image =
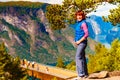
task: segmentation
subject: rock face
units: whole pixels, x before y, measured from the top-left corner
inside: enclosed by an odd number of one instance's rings
[[[39,7],[41,8],[34,8],[14,7],[3,7],[3,11],[1,8],[0,15],[0,42],[4,42],[7,48],[8,48],[9,54],[11,54],[14,56],[18,56],[23,59],[26,59],[30,61],[34,61],[47,64],[47,63],[50,64],[56,63],[58,56],[65,56],[63,57],[65,61],[68,61],[74,58],[75,48],[71,42],[70,42],[69,38],[67,39],[66,39],[67,37],[59,31],[55,31],[51,30],[48,24],[47,20],[45,16],[45,11],[42,10],[43,6]],[[44,7],[46,7],[45,4]],[[74,36],[69,36],[72,37]]]
[[[66,61],[68,62],[74,59],[76,48],[74,45],[74,37],[73,39],[74,34],[73,29],[69,27],[65,28],[65,29],[53,31],[50,27],[48,22],[45,16],[45,12],[47,4],[40,4],[42,5],[38,8],[25,7],[20,5],[20,7],[18,6],[3,6],[0,10],[0,42],[4,42],[9,52],[9,54],[11,54],[14,56],[18,56],[22,59],[26,59],[30,61],[34,61],[36,62],[48,64],[55,65],[56,61],[57,63],[57,58],[60,56],[62,56],[64,61],[66,62]],[[89,49],[88,51],[90,51]]]

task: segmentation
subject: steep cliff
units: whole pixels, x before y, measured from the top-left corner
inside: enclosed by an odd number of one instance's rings
[[[6,3],[0,3],[1,4],[3,4],[0,7],[0,42],[3,41],[7,47],[10,54],[14,56],[18,56],[22,59],[26,59],[30,61],[34,61],[46,64],[49,63],[49,64],[54,63],[56,63],[57,58],[60,56],[62,56],[65,61],[69,61],[74,59],[76,47],[74,47],[73,42],[73,31],[72,29],[68,27],[64,29],[60,30],[54,30],[56,31],[51,30],[48,24],[47,20],[45,16],[45,9],[48,4],[40,4],[40,6],[38,7],[32,7],[13,5],[15,6],[6,5]],[[22,4],[24,2],[19,2],[19,4]],[[86,50],[89,51],[89,48]],[[13,1],[12,4],[14,4]],[[31,2],[30,4],[32,4]]]

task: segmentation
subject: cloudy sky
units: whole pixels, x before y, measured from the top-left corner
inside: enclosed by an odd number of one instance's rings
[[[39,2],[43,2],[53,4],[62,4],[62,1],[65,1],[63,0],[0,0],[1,2],[12,1],[26,1]]]
[[[88,16],[93,15],[102,16],[106,16],[110,14],[109,10],[110,12],[110,8],[111,9],[117,8],[117,5],[115,5],[103,2],[101,6],[100,4],[96,10],[96,12],[94,12],[94,11],[88,14]]]

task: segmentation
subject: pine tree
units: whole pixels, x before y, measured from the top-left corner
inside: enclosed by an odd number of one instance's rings
[[[89,54],[88,68],[89,73],[95,72],[103,70],[107,70],[109,68],[106,69],[107,62],[109,64],[108,60],[109,61],[106,57],[108,56],[107,50],[108,51],[105,47],[105,46],[99,43],[100,44],[96,45],[95,50],[95,54]]]
[[[25,70],[23,70],[20,66],[20,59],[18,57],[14,58],[7,53],[6,48],[3,42],[1,45],[0,43],[0,80],[27,80],[27,76],[26,75]]]
[[[64,18],[65,14],[63,10],[64,10],[62,6],[60,5],[54,4],[56,5],[51,5],[46,8],[47,9],[46,16],[51,27],[51,29],[57,30],[58,29],[65,28],[65,21],[64,23],[65,17]]]
[[[62,58],[60,57],[58,57],[57,61],[57,65],[55,66],[62,68],[66,67],[65,66]]]
[[[6,79],[8,76],[6,78],[5,74],[7,74],[6,70],[5,72],[5,68],[7,64],[8,62],[9,64],[10,57],[11,56],[7,55],[7,53],[5,49],[4,43],[3,42],[0,46],[0,79]],[[10,73],[8,73],[8,74],[9,74]]]
[[[75,61],[72,61],[65,67],[70,70],[74,70],[75,71],[76,70],[76,66]]]
[[[120,17],[119,19],[120,15],[120,4],[119,7],[111,10],[110,11],[111,14],[108,16],[107,21],[110,21],[114,26],[118,24],[120,24]]]
[[[106,49],[105,46],[104,46],[100,44],[97,45],[95,49],[95,54],[91,54],[89,55],[88,68],[89,73],[100,71],[105,70],[109,71],[120,70],[120,43],[119,39],[116,39],[112,42],[111,47],[110,49]]]
[[[114,59],[113,63],[112,68],[113,66],[112,70],[120,70],[120,43],[119,39],[116,39],[112,42],[111,47],[109,54],[111,54],[113,61]]]
[[[68,23],[68,25],[74,23],[75,22],[74,19],[74,15],[76,11],[76,10],[81,9],[82,10],[86,10],[86,12],[90,12],[88,8],[94,8],[95,5],[93,4],[96,3],[92,0],[64,0],[63,5],[59,5],[55,4],[56,5],[51,5],[47,6],[46,11],[46,16],[49,22],[50,27],[55,30],[58,29],[65,28]]]
[[[97,4],[105,1],[107,1],[111,3],[117,2],[115,3],[119,2],[118,3],[120,2],[119,0],[64,0],[63,5],[51,5],[47,6],[46,13],[47,18],[49,22],[50,27],[54,30],[59,29],[65,28],[67,26],[65,25],[73,24],[75,22],[75,18],[74,20],[75,16],[74,15],[77,10],[83,10],[87,13],[88,13],[96,9],[99,4]],[[113,25],[116,25],[118,23],[119,25],[120,21],[119,17],[120,15],[120,7],[117,9],[109,11],[111,12],[111,13],[106,20],[107,21],[109,21],[113,23]],[[105,19],[104,16],[103,18]]]

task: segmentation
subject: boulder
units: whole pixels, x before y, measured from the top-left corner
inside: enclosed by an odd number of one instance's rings
[[[90,74],[88,78],[91,79],[99,79],[106,78],[108,75],[108,71],[102,71],[98,73],[94,73]]]

